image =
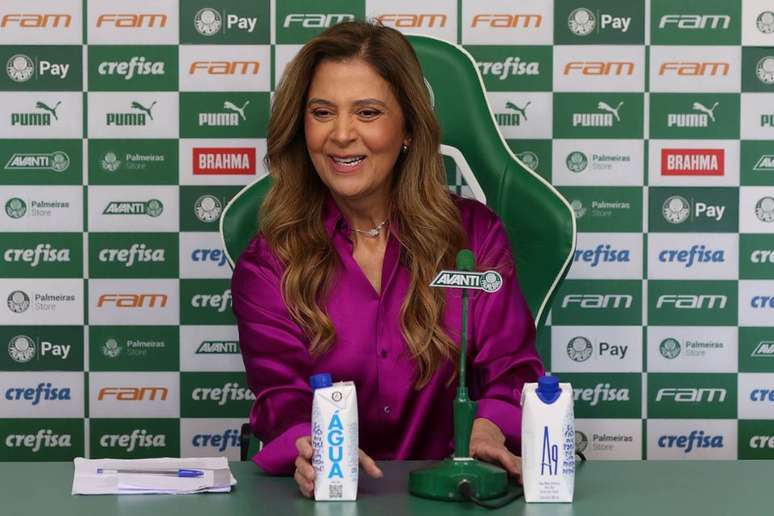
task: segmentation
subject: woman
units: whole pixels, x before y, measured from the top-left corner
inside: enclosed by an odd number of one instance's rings
[[[289,65],[275,95],[269,123],[267,161],[274,182],[260,210],[260,232],[237,263],[231,286],[249,385],[256,395],[250,418],[252,428],[265,445],[253,460],[270,474],[293,474],[303,495],[312,496],[314,481],[310,441],[311,391],[306,379],[317,372],[330,372],[335,380],[353,380],[357,387],[362,468],[373,477],[382,476],[373,459],[441,459],[453,452],[452,403],[455,393],[455,367],[460,325],[460,294],[455,290],[428,287],[437,270],[453,267],[457,251],[470,247],[480,268],[499,268],[505,284],[496,294],[471,295],[469,333],[472,395],[479,403],[470,443],[472,455],[501,465],[513,475],[520,474],[520,460],[511,452],[519,449],[521,384],[535,380],[544,371],[534,346],[534,325],[516,280],[506,234],[499,218],[482,204],[449,194],[439,150],[440,132],[413,48],[397,30],[363,22],[348,22],[334,26],[305,45]]]

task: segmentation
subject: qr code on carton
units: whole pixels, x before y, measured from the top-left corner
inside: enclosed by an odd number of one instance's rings
[[[336,498],[342,498],[343,496],[343,485],[341,484],[335,484],[333,485],[329,485],[329,498],[333,499]]]

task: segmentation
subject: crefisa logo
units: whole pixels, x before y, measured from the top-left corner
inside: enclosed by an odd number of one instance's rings
[[[10,434],[6,437],[5,444],[8,448],[29,448],[32,453],[37,453],[43,448],[70,448],[72,445],[72,434],[57,434],[51,429],[45,428],[40,430],[35,434]]]
[[[588,263],[592,268],[596,268],[601,263],[625,263],[630,262],[630,249],[615,249],[609,244],[599,244],[593,249],[576,249],[574,259],[575,263],[580,262]]]
[[[68,387],[55,387],[49,382],[44,383],[42,382],[35,387],[9,387],[5,393],[5,399],[11,401],[29,401],[33,406],[37,405],[42,401],[63,401],[71,399],[71,389]]]
[[[162,434],[151,434],[145,429],[134,429],[128,434],[104,434],[99,439],[99,445],[104,448],[122,448],[128,453],[132,452],[137,448],[162,448],[166,447],[166,435]]]
[[[724,448],[723,435],[711,435],[707,434],[702,430],[693,430],[687,435],[662,435],[657,439],[657,443],[660,448],[673,448],[682,449],[686,454],[700,448]]]
[[[208,433],[196,434],[192,439],[192,445],[198,448],[203,447],[210,448],[214,448],[221,452],[225,451],[228,448],[239,448],[240,444],[240,431],[237,429],[230,428],[225,430],[222,434],[212,434]]]
[[[690,268],[696,264],[707,263],[725,263],[725,251],[721,249],[713,250],[708,248],[703,244],[699,245],[693,245],[688,249],[664,249],[658,253],[658,260],[663,263],[680,263],[686,268]]]

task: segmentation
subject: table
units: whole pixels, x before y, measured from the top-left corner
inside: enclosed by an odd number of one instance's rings
[[[0,462],[0,516],[107,516],[114,515],[173,516],[301,515],[324,516],[399,516],[403,515],[444,516],[479,514],[545,516],[609,515],[618,516],[656,515],[661,516],[761,516],[774,514],[774,461],[656,461],[588,462],[581,467],[576,477],[576,501],[572,504],[526,504],[520,499],[500,509],[490,511],[467,504],[431,501],[407,495],[407,477],[410,470],[429,462],[381,462],[385,477],[378,481],[362,477],[358,502],[315,502],[301,498],[291,477],[266,477],[251,463],[231,463],[231,469],[239,483],[231,494],[181,495],[70,496],[73,464],[52,462],[26,463]]]

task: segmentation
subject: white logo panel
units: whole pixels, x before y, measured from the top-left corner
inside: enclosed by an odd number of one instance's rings
[[[682,46],[650,46],[650,64],[651,92],[727,92],[738,93],[741,89],[741,46],[715,46],[711,47],[686,45]]]
[[[60,232],[83,232],[83,188],[79,186],[30,186],[4,185],[0,190],[0,231],[17,232],[45,231]]]
[[[568,278],[573,279],[641,279],[643,272],[643,244],[642,235],[629,233],[579,233],[577,239],[577,243],[573,263],[568,274]]]
[[[558,45],[553,47],[554,71],[554,91],[563,92],[644,92],[644,67],[645,61],[644,46],[630,45],[607,46],[603,45]]]
[[[235,138],[203,139],[184,138],[179,140],[179,155],[180,163],[179,176],[180,184],[185,185],[243,185],[248,184],[268,174],[264,164],[267,148],[266,139],[239,139]],[[230,149],[241,148],[255,148],[255,168],[256,174],[230,174],[213,172],[221,165],[210,165],[213,170],[207,173],[197,174],[195,170],[203,170],[199,163],[194,163],[194,151],[198,148],[216,149],[211,153],[200,155],[202,160],[208,157],[224,157],[224,167],[227,159],[231,156]]]
[[[180,45],[179,50],[179,65],[180,91],[270,91],[270,47],[263,45]]]
[[[84,418],[84,372],[46,372],[3,372],[0,376],[0,418]]]
[[[774,412],[774,374],[752,373],[740,373],[738,376],[738,417],[741,419],[771,419]]]
[[[139,373],[117,372],[92,372],[89,376],[89,394],[90,418],[175,418],[180,416],[179,372],[143,372]]]
[[[718,327],[650,326],[647,329],[647,370],[651,372],[686,372],[731,373],[738,372],[738,332],[736,327]]]
[[[232,272],[226,258],[221,239],[220,234],[216,232],[181,232],[180,237],[180,278],[231,278]]]
[[[552,363],[551,372],[642,372],[642,328],[637,326],[552,326],[551,331],[551,340],[552,344],[551,355]]]
[[[774,280],[739,280],[738,322],[740,326],[748,326],[771,327],[774,320]]]
[[[122,5],[118,2],[99,2],[91,1],[87,2],[88,36],[88,44],[177,44],[179,40],[179,32],[178,23],[179,13],[178,0],[133,0],[127,5]]]
[[[237,327],[221,325],[215,326],[197,326],[180,326],[180,363],[181,371],[222,371],[226,372],[241,371],[245,370],[240,350]]]
[[[487,92],[487,99],[499,129],[504,138],[552,138],[552,116],[553,110],[551,93],[539,92]]]
[[[741,139],[758,140],[774,140],[774,93],[742,93],[740,111],[741,120],[740,127]]]
[[[765,187],[741,187],[740,192],[739,215],[739,229],[741,233],[763,233],[770,234],[774,233],[774,186],[769,186]]]
[[[563,186],[643,186],[644,150],[644,142],[640,140],[569,139],[555,139],[553,143],[553,184]]]
[[[88,97],[89,108],[88,115],[89,138],[177,138],[179,133],[179,101],[177,92],[89,92]]]
[[[274,64],[275,68],[275,80],[278,85],[280,82],[287,66],[302,47],[302,45],[276,45],[275,50],[275,60]]]
[[[79,279],[3,279],[0,283],[0,325],[80,325],[84,323],[83,298],[83,280]]]
[[[457,27],[457,11],[456,4],[447,0],[423,0],[419,2],[412,0],[365,0],[365,14],[367,19],[376,18],[384,25],[408,34],[423,34],[450,41],[456,41]]]
[[[738,234],[721,234],[649,233],[648,238],[648,278],[653,279],[672,279],[676,280],[691,279],[738,279]]]
[[[0,31],[0,44],[69,44],[80,45],[82,41],[82,0],[37,0],[33,3],[28,0],[4,0],[0,6],[0,17],[3,21],[3,27]]]
[[[466,45],[471,44],[532,45],[549,45],[553,43],[553,3],[548,0],[489,0],[485,2],[462,1],[462,43]]]
[[[129,324],[152,325],[179,325],[179,281],[171,279],[111,279],[107,280],[91,279],[89,283],[89,325],[122,325]]]
[[[664,460],[735,460],[737,456],[737,420],[691,420],[647,419],[647,459]]]
[[[743,0],[742,5],[742,46],[758,46],[767,47],[774,46],[774,7],[770,0]]]
[[[178,186],[155,186],[151,189],[144,186],[89,186],[89,211],[88,222],[89,232],[133,232],[142,231],[165,232],[177,232],[179,227],[179,209]]]
[[[246,419],[224,419],[184,418],[180,420],[181,444],[181,455],[185,457],[209,457],[224,456],[231,461],[240,461],[240,438],[241,426]]]
[[[581,451],[588,459],[597,460],[642,460],[642,425],[640,420],[624,419],[576,419],[576,450]]]
[[[24,138],[71,138],[80,139],[83,135],[83,101],[81,92],[3,92],[3,102],[0,102],[0,138],[9,138],[13,139]]]
[[[740,144],[738,140],[649,140],[649,186],[739,186],[739,162]]]

